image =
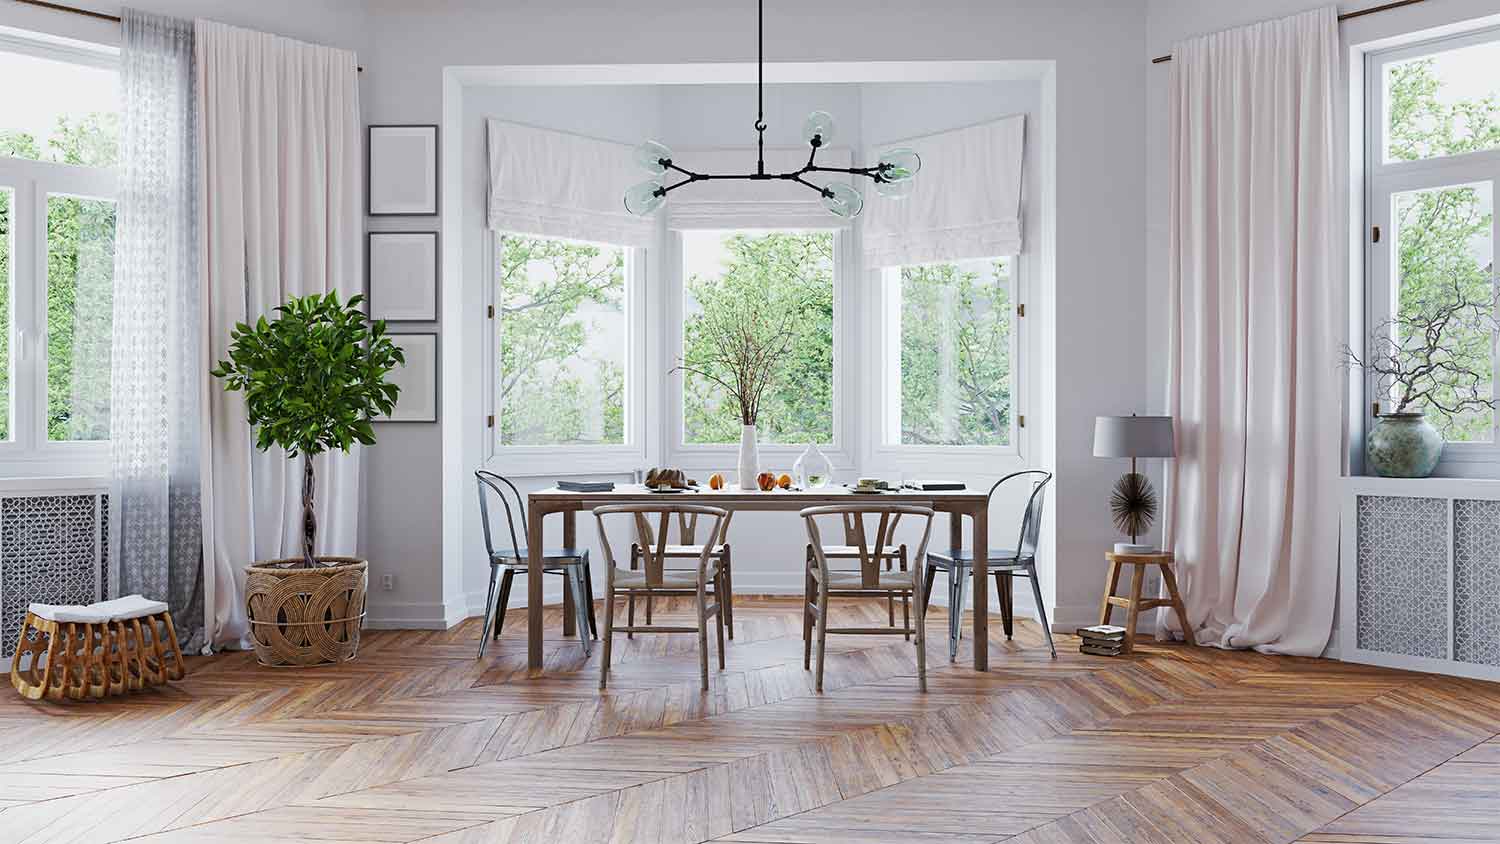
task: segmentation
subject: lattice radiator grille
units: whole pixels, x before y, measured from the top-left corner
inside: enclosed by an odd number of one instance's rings
[[[1359,495],[1356,501],[1355,644],[1359,651],[1500,668],[1500,500],[1376,495]]]
[[[27,606],[33,602],[56,604],[89,603],[104,598],[108,592],[108,496],[101,494],[7,495],[0,498],[0,652],[7,656],[14,650]]]

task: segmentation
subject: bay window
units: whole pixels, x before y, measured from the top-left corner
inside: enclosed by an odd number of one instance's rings
[[[690,364],[703,360],[726,335],[740,328],[788,335],[782,373],[762,400],[757,426],[761,442],[774,445],[831,444],[835,439],[835,234],[830,231],[692,230],[680,232],[682,271],[682,342],[678,358]],[[741,424],[737,406],[727,392],[709,376],[686,370],[681,380],[683,445],[696,446],[739,443]]]
[[[1407,340],[1414,326],[1466,302],[1476,303],[1486,317],[1494,315],[1495,184],[1500,178],[1500,82],[1492,70],[1500,60],[1500,31],[1491,30],[1370,55],[1367,65],[1366,155],[1368,216],[1369,330],[1387,332],[1397,346]],[[1451,412],[1459,396],[1493,400],[1497,337],[1492,326],[1454,319],[1442,333],[1448,372],[1421,403],[1423,411],[1448,442],[1442,464],[1449,472],[1463,474],[1460,463],[1500,463],[1496,412],[1483,406]],[[1369,403],[1388,411],[1398,396],[1372,377],[1366,381]]]
[[[885,268],[882,272],[885,350],[884,444],[900,446],[962,446],[1013,447],[1016,419],[1013,362],[1015,355],[1012,266],[1011,258],[989,258]]]
[[[501,234],[496,237],[494,309],[496,326],[495,437],[501,447],[590,446],[624,446],[630,439],[627,422],[632,336],[629,277],[633,274],[629,248],[536,236]]]
[[[56,472],[101,474],[108,456],[115,215],[115,170],[119,130],[118,75],[115,56],[74,46],[8,37],[0,44],[0,78],[35,80],[37,84],[5,86],[0,92],[0,454],[21,473]]]

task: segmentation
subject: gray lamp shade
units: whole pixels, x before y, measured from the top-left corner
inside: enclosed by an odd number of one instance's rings
[[[1096,422],[1093,443],[1093,452],[1095,457],[1132,458],[1174,457],[1173,419],[1168,416],[1098,416]]]

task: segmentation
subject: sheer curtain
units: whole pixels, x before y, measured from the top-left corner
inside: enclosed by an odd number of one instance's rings
[[[1188,613],[1202,643],[1300,655],[1319,655],[1330,637],[1337,584],[1341,434],[1337,358],[1342,284],[1337,183],[1336,95],[1339,77],[1336,11],[1330,7],[1174,45],[1171,153],[1169,409],[1177,421],[1177,458],[1171,462],[1168,544],[1179,560]]]
[[[207,359],[215,361],[225,356],[234,324],[274,316],[273,309],[291,297],[337,290],[346,298],[362,290],[362,195],[360,126],[355,55],[350,52],[201,20],[195,29],[204,229],[201,234]],[[204,544],[212,605],[210,639],[215,646],[240,646],[248,630],[242,599],[244,564],[299,554],[301,520],[299,467],[279,451],[257,452],[240,393],[227,393],[215,386],[206,392],[207,435],[204,454]],[[354,554],[357,532],[360,453],[322,455],[316,460],[320,554]]]
[[[111,407],[112,474],[109,546],[111,595],[138,593],[168,602],[186,644],[194,649],[203,643],[200,465],[201,390],[206,374],[202,345],[199,287],[193,31],[191,22],[124,9],[122,60],[123,115],[114,290]]]

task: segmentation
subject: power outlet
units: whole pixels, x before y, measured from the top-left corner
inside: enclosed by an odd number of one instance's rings
[[[396,579],[394,574],[386,574],[381,576],[381,584],[383,591],[393,591],[395,588]]]

